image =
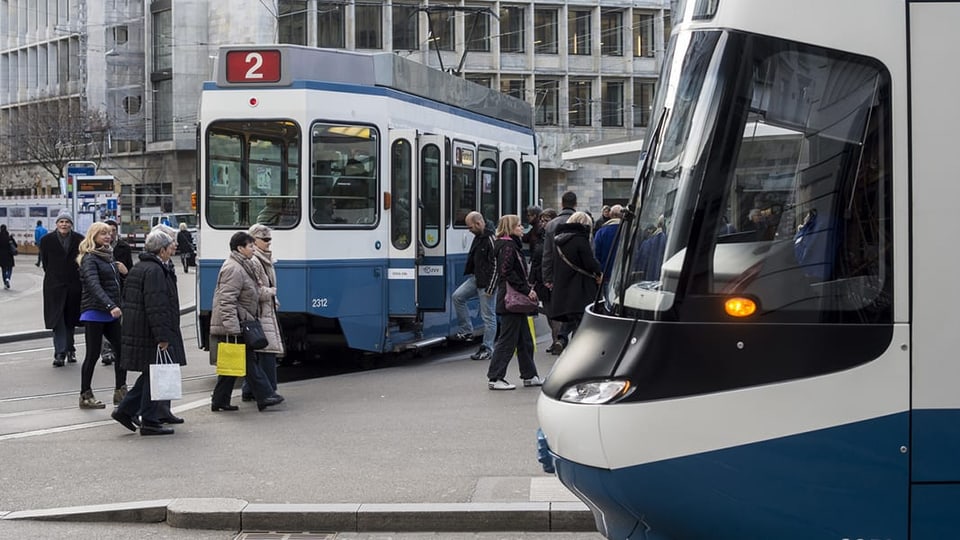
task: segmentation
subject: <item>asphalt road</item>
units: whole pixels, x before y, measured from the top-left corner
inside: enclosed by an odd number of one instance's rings
[[[486,363],[468,360],[473,346],[442,347],[423,357],[390,364],[378,369],[282,383],[280,389],[287,402],[262,412],[234,397],[241,411],[212,413],[208,398],[216,378],[204,352],[188,346],[188,365],[184,370],[184,398],[174,403],[174,410],[187,420],[171,437],[141,437],[109,419],[110,409],[79,410],[79,363],[52,369],[52,343],[46,338],[0,345],[0,512],[185,497],[223,497],[263,503],[420,503],[577,501],[553,476],[543,473],[536,459],[536,388],[493,393],[486,388]],[[142,525],[0,521],[0,538],[60,538],[74,535],[91,538],[233,538],[236,533],[171,529],[165,525]],[[0,334],[38,329],[40,271],[21,255],[10,292],[0,290]],[[340,533],[336,538],[355,539],[597,539],[600,535],[579,533],[375,534]],[[97,365],[93,387],[99,399],[109,402],[113,368]],[[181,303],[193,302],[193,273],[180,277]],[[538,351],[536,359],[542,376],[548,373],[555,358]],[[181,319],[186,339],[193,339],[193,315]],[[515,361],[507,378],[519,383]],[[78,356],[83,357],[82,335],[78,335]]]

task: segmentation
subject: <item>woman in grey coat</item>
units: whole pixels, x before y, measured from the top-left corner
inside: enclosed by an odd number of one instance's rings
[[[259,308],[260,312],[259,318],[268,342],[267,347],[256,351],[258,364],[269,382],[275,393],[277,389],[277,358],[284,355],[284,346],[277,313],[278,303],[276,299],[277,281],[271,250],[272,230],[267,226],[259,223],[251,226],[248,232],[255,240],[255,251],[252,261],[256,263],[258,279],[263,285]],[[249,383],[245,380],[242,386],[242,401],[251,401],[255,399],[250,389]]]
[[[227,340],[243,343],[241,322],[260,318],[261,296],[269,293],[259,279],[257,270],[258,264],[252,260],[256,249],[254,238],[245,231],[234,233],[230,240],[230,254],[220,269],[214,294],[210,328],[210,341],[211,363],[215,365],[219,342]],[[284,397],[276,395],[258,364],[256,351],[246,348],[246,377],[251,387],[251,391],[260,411],[282,402]],[[235,411],[239,408],[230,404],[230,399],[237,377],[219,375],[211,400],[211,410],[215,412],[224,411]]]

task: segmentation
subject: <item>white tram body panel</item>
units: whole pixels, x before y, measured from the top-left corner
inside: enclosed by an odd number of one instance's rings
[[[954,359],[960,347],[957,267],[953,203],[959,199],[953,132],[960,123],[960,74],[952,57],[960,47],[960,3],[899,0],[795,3],[778,0],[680,1],[653,118],[630,215],[609,288],[588,314],[548,378],[538,403],[541,462],[589,506],[606,537],[652,540],[773,538],[894,539],[926,540],[960,537],[954,511],[960,503],[960,365]],[[661,259],[646,258],[658,247]]]

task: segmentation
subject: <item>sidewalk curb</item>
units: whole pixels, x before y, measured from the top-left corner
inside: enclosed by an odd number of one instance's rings
[[[0,344],[48,338],[52,338],[52,330],[47,329],[39,330],[4,334],[0,334]],[[196,311],[196,304],[190,304],[180,309],[180,316]],[[75,328],[75,334],[83,334],[84,330],[82,326]]]
[[[334,530],[342,532],[487,532],[506,531],[529,532],[594,532],[596,528],[593,516],[585,504],[574,502],[454,503],[340,504],[274,504],[252,503],[239,499],[219,498],[184,498],[8,512],[0,514],[2,520],[71,521],[78,522],[131,522],[152,523],[165,521],[171,527],[191,529],[234,530]]]

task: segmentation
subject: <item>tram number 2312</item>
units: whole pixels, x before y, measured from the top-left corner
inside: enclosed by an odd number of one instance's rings
[[[319,298],[312,298],[311,303],[312,308],[324,308],[328,307],[328,298],[324,297]]]

